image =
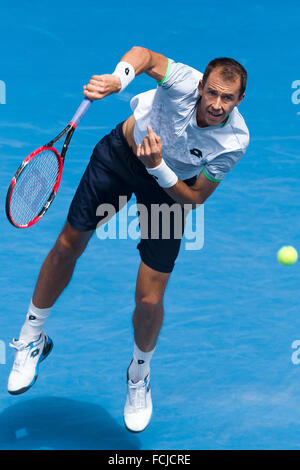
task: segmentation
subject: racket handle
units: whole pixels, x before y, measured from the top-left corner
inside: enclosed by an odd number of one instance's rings
[[[72,125],[72,127],[76,127],[84,116],[88,110],[92,102],[90,99],[86,98],[81,102],[81,103],[70,122],[70,125]]]

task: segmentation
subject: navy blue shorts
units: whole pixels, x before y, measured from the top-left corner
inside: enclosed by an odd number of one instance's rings
[[[123,133],[121,123],[98,143],[94,149],[92,156],[75,194],[68,213],[68,222],[75,228],[81,231],[89,231],[97,228],[98,223],[106,216],[96,216],[97,208],[102,204],[112,204],[117,213],[119,209],[119,196],[125,196],[129,200],[134,192],[136,196],[138,212],[140,203],[148,210],[139,213],[139,221],[141,233],[141,240],[137,246],[139,250],[142,261],[151,268],[160,272],[171,273],[180,248],[181,239],[184,229],[184,222],[183,209],[177,204],[182,213],[181,236],[178,238],[178,217],[175,231],[174,222],[175,218],[174,213],[170,210],[169,225],[169,232],[166,239],[166,233],[162,227],[162,215],[159,216],[160,223],[158,228],[154,226],[154,216],[151,217],[151,208],[156,205],[166,204],[170,207],[175,204],[174,200],[160,187],[152,176],[148,174],[143,164],[136,156],[128,144]],[[196,176],[184,182],[190,186],[194,184],[197,178]],[[156,216],[155,225],[158,220]]]

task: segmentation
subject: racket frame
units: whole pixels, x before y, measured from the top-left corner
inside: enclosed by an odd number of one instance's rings
[[[49,208],[57,193],[61,180],[64,161],[68,146],[76,127],[75,123],[69,123],[67,127],[51,141],[45,145],[37,149],[28,156],[21,164],[17,170],[12,180],[8,189],[5,206],[7,218],[12,225],[18,228],[28,228],[40,220]],[[10,204],[14,188],[19,178],[29,163],[34,158],[40,153],[47,150],[54,152],[58,162],[58,168],[56,180],[52,191],[49,197],[40,211],[29,223],[22,225],[16,223],[13,219],[10,209]],[[61,154],[54,148],[54,144],[64,137],[67,134],[61,153]]]
[[[77,109],[72,119],[63,131],[47,144],[44,146],[40,147],[30,154],[22,163],[17,170],[11,182],[7,193],[5,206],[7,218],[12,225],[18,228],[27,228],[31,226],[41,219],[52,203],[57,192],[61,179],[64,162],[69,143],[76,128],[81,120],[88,110],[92,102],[92,100],[85,98]],[[55,184],[49,197],[37,216],[32,219],[28,224],[20,225],[13,220],[10,209],[10,205],[12,194],[18,179],[30,161],[37,156],[40,152],[46,150],[50,150],[54,152],[58,161],[58,169]],[[66,134],[66,137],[62,149],[61,154],[54,148],[54,144],[64,137]]]

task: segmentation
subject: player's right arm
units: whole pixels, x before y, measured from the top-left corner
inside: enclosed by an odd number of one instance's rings
[[[161,54],[154,52],[142,47],[135,46],[122,57],[121,61],[130,62],[128,63],[132,64],[135,70],[135,75],[138,75],[142,73],[146,73],[157,81],[162,81],[165,76],[168,65],[168,58]]]
[[[157,81],[161,81],[165,76],[168,65],[168,58],[163,55],[135,45],[130,51],[126,52],[121,59],[122,62],[126,62],[132,65],[136,76],[145,73]],[[110,94],[119,92],[121,88],[120,78],[118,76],[111,74],[106,74],[102,75],[93,75],[88,84],[84,86],[84,95],[88,98],[94,100],[102,99]]]

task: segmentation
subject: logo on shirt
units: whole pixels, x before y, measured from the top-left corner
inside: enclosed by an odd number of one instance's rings
[[[199,158],[202,158],[203,157],[202,152],[202,151],[196,148],[192,148],[194,149],[190,149],[190,153],[193,155],[194,155]]]

